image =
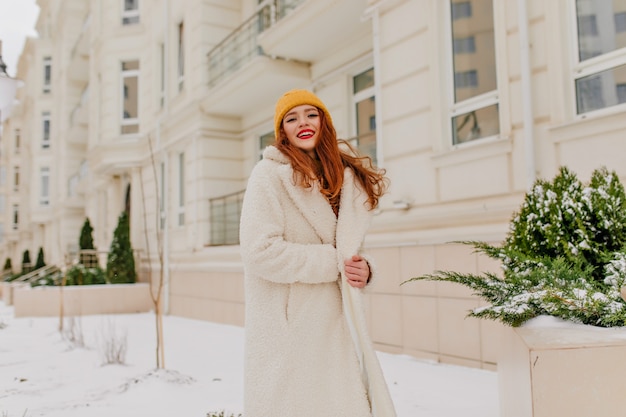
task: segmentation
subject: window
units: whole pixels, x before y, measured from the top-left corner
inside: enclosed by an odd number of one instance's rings
[[[165,87],[166,83],[165,76],[165,46],[162,42],[160,45],[160,90],[159,99],[160,107],[163,108],[165,103]]]
[[[140,20],[139,17],[139,0],[122,0],[123,4],[122,15],[122,24],[127,25],[138,24]]]
[[[18,166],[14,166],[13,184],[13,188],[14,192],[18,192],[19,191],[20,181],[20,167]]]
[[[621,83],[616,86],[617,93],[618,103],[626,103],[626,83]]]
[[[46,149],[50,148],[50,130],[51,126],[50,125],[51,121],[50,116],[50,112],[42,112],[42,140],[41,145],[42,149]]]
[[[49,198],[50,192],[49,188],[50,182],[50,171],[49,167],[42,167],[40,171],[41,184],[40,197],[40,205],[49,205]]]
[[[121,131],[122,134],[131,134],[139,132],[138,109],[138,105],[139,61],[137,60],[124,62],[122,64],[122,84],[123,110],[122,114]]]
[[[6,210],[6,198],[4,194],[0,194],[0,215],[4,215]],[[0,224],[2,224],[1,222]]]
[[[178,156],[178,180],[179,186],[178,201],[178,225],[181,226],[185,224],[185,169],[184,171],[185,163],[185,154],[181,152]]]
[[[626,32],[626,11],[624,11],[615,14],[615,29],[616,33],[621,33]]]
[[[275,133],[272,131],[260,136],[259,141],[259,161],[260,159],[261,161],[263,152],[267,146],[272,145],[275,141]]]
[[[184,62],[184,23],[180,22],[178,26],[178,63],[177,68],[178,66],[178,85],[179,91],[182,91],[184,84],[184,77],[185,73]]]
[[[623,34],[626,30],[626,0],[576,0],[575,4],[576,44],[577,49],[575,55],[577,59],[573,69],[573,76],[576,101],[576,114],[581,115],[625,103],[623,86],[626,82],[626,38]]]
[[[452,135],[452,143],[455,145],[483,138],[496,136],[500,133],[496,65],[493,0],[474,0],[470,2],[451,0],[450,4],[452,72],[452,93],[450,97],[450,115]],[[472,9],[480,11],[474,14]]]
[[[376,127],[376,119],[374,77],[374,69],[371,68],[354,76],[352,81],[353,93],[353,106],[355,114],[355,127],[356,137],[349,141],[358,149],[361,154],[371,157],[375,164],[377,160]]]
[[[165,163],[161,161],[160,168],[160,181],[159,212],[159,224],[161,229],[164,229],[165,225],[166,216],[165,205],[166,204],[165,193],[166,188],[165,186],[166,172]]]
[[[21,141],[21,130],[19,129],[15,129],[15,154],[19,154],[20,153]]]
[[[51,89],[51,57],[44,57],[43,60],[43,92],[46,93],[50,93]]]
[[[17,230],[19,225],[19,205],[15,204],[13,204],[12,209],[12,228],[13,230]]]

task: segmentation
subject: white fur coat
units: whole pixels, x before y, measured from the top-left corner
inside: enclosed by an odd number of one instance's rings
[[[379,363],[368,336],[360,291],[349,286],[342,275],[344,260],[359,252],[372,215],[366,205],[367,196],[356,184],[351,169],[345,171],[338,219],[317,187],[307,189],[293,184],[293,171],[288,159],[275,147],[269,146],[250,176],[243,204],[240,229],[241,251],[245,274],[246,312],[246,350],[244,404],[244,417],[394,417],[395,413]]]

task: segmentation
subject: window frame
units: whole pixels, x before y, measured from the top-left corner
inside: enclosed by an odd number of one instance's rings
[[[14,152],[17,156],[18,155],[20,154],[21,146],[21,128],[16,128],[14,131]]]
[[[177,222],[178,226],[185,226],[185,168],[185,152],[178,152],[178,183]]]
[[[626,46],[582,61],[580,59],[580,51],[578,35],[578,20],[576,0],[568,2],[568,9],[570,32],[569,30],[571,43],[570,48],[571,52],[570,63],[571,66],[569,88],[572,98],[569,105],[571,114],[575,120],[581,120],[589,117],[607,115],[626,110],[626,103],[620,103],[589,111],[582,113],[578,113],[578,108],[577,81],[583,78],[599,74],[605,71],[613,70],[622,66],[626,65]]]
[[[136,59],[131,59],[120,61],[120,113],[121,117],[120,124],[120,134],[123,136],[127,136],[138,135],[140,132],[139,113],[140,105],[140,75],[141,65],[140,61],[137,57]],[[125,107],[124,109],[125,91],[125,79],[135,77],[137,84],[137,98],[136,103],[137,117],[131,118],[125,118],[124,115]],[[137,61],[137,69],[124,70],[124,64],[134,61]],[[122,129],[127,126],[137,126],[137,132],[124,133]]]
[[[167,213],[166,206],[167,201],[165,196],[166,190],[166,183],[167,173],[166,160],[162,160],[159,165],[160,170],[159,187],[159,193],[158,200],[159,208],[158,212],[159,214],[159,218],[158,222],[160,231],[165,229]]]
[[[354,71],[349,72],[349,97],[351,121],[351,133],[348,142],[355,146],[362,154],[363,152],[353,143],[359,138],[358,127],[358,110],[357,105],[362,102],[373,97],[374,99],[374,118],[375,122],[374,141],[376,148],[373,160],[374,164],[378,165],[382,159],[381,150],[382,150],[381,137],[379,133],[380,119],[381,114],[378,114],[377,94],[378,90],[376,83],[377,79],[377,70],[373,62],[367,62],[367,64],[358,66]],[[354,90],[354,84],[355,78],[369,70],[373,70],[373,85],[363,89],[355,94]]]
[[[185,72],[185,29],[184,20],[181,20],[177,26],[177,44],[178,48],[177,53],[177,76],[178,88],[179,92],[183,90],[184,86]]]
[[[41,185],[40,194],[40,202],[39,200],[41,206],[50,206],[50,167],[40,167],[40,187]]]
[[[121,0],[121,24],[124,26],[128,26],[138,24],[140,23],[140,13],[139,11],[140,7],[140,0],[136,0],[136,8],[132,9],[126,9],[126,0]]]
[[[498,59],[500,36],[499,20],[503,5],[499,1],[492,0],[494,43],[496,86],[494,90],[489,91],[455,103],[455,78],[454,55],[454,46],[452,10],[452,1],[448,0],[443,3],[443,13],[445,23],[443,26],[444,34],[443,38],[445,47],[444,80],[446,88],[445,101],[445,107],[443,121],[447,134],[445,148],[454,149],[461,147],[473,146],[478,143],[484,143],[506,138],[502,128],[506,125],[503,115],[502,102],[502,86],[506,85],[502,72],[502,66],[507,63],[499,63]],[[457,117],[495,105],[498,106],[498,113],[499,133],[459,143],[454,143],[453,121]]]
[[[13,168],[13,191],[15,192],[19,192],[20,186],[20,166],[16,164]]]
[[[52,56],[44,56],[43,59],[43,80],[42,91],[45,95],[51,93],[52,71]]]
[[[49,111],[43,111],[42,114],[42,132],[41,149],[50,149],[51,141],[51,115]]]
[[[12,206],[12,219],[11,217],[12,223],[12,230],[18,230],[19,228],[19,204],[14,203]]]

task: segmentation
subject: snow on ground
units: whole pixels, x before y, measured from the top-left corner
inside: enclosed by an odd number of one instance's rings
[[[63,320],[65,336],[59,332],[60,318],[14,318],[13,309],[0,302],[0,417],[142,417],[206,417],[209,412],[241,413],[242,409],[243,383],[243,328],[171,316],[164,317],[165,369],[156,370],[155,315],[150,313],[126,315],[86,316]],[[499,415],[497,376],[495,372],[418,360],[407,355],[395,355],[379,352],[379,356],[399,417],[495,417]],[[121,346],[127,346],[124,365],[102,365],[103,359]]]

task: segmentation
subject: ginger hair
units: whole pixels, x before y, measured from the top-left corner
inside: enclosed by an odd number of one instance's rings
[[[290,159],[294,172],[294,183],[309,189],[315,181],[320,180],[320,191],[332,204],[338,202],[344,178],[344,170],[347,166],[352,170],[359,184],[368,197],[367,201],[370,211],[378,206],[379,200],[388,188],[388,180],[385,176],[386,170],[374,167],[372,160],[369,156],[360,155],[353,146],[343,139],[337,139],[336,131],[331,123],[327,122],[325,112],[320,109],[320,127],[319,138],[315,148],[317,160],[313,159],[305,152],[291,145],[284,133],[281,122],[280,136],[276,138],[275,146]],[[340,144],[347,149],[340,149]]]

